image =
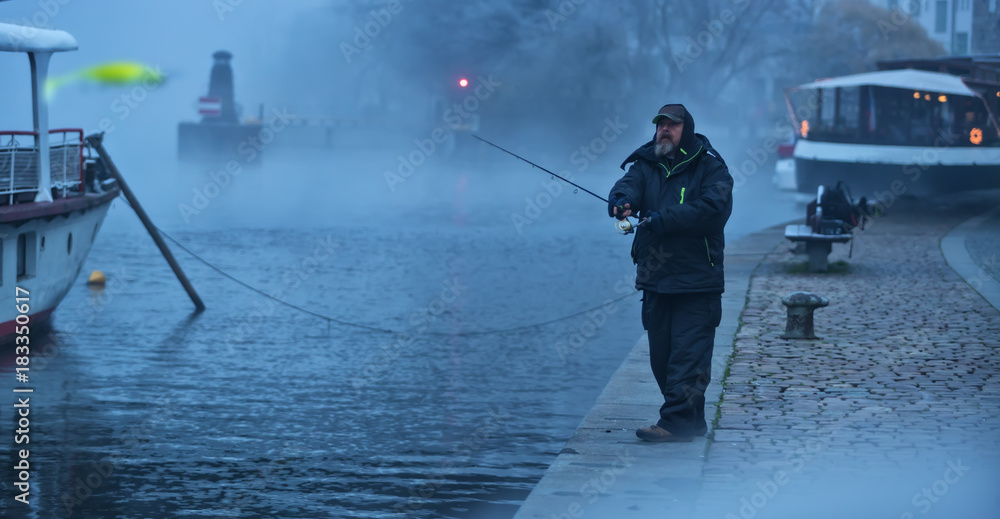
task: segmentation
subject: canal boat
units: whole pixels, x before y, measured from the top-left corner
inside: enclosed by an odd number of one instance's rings
[[[982,62],[975,77],[955,72],[913,68],[896,68],[819,80],[787,89],[784,94],[797,134],[793,155],[797,190],[814,194],[819,186],[844,182],[857,192],[897,197],[905,194],[921,196],[957,191],[1000,188],[1000,133],[997,126],[997,107],[1000,102],[1000,62]]]
[[[0,129],[0,341],[8,342],[24,331],[23,324],[29,322],[28,330],[37,330],[39,325],[48,320],[77,279],[113,200],[120,191],[113,179],[105,180],[100,161],[86,143],[82,128],[49,129],[48,106],[44,93],[50,59],[54,53],[77,50],[78,46],[74,37],[66,32],[4,23],[0,23],[0,52],[26,53],[32,92],[33,129],[29,130]],[[16,70],[5,70],[3,75],[9,81],[18,77]]]

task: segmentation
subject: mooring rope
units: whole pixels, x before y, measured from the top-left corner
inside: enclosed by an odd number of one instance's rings
[[[381,333],[394,334],[405,334],[412,333],[402,330],[395,330],[347,321],[318,313],[275,297],[235,277],[198,255],[158,227],[153,226],[158,232],[194,258],[226,278],[258,294],[285,306],[328,322]],[[427,331],[412,334],[452,337],[477,336],[508,333],[537,328],[563,321],[600,309],[611,303],[616,303],[639,294],[638,291],[594,307],[561,317],[537,323],[506,328],[466,332],[449,332]],[[127,205],[128,200],[120,197]]]

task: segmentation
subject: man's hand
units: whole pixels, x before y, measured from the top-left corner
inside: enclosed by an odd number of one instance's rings
[[[609,216],[614,217],[621,221],[632,214],[629,202],[624,198],[620,198],[608,204],[609,206]]]
[[[666,230],[662,214],[658,212],[651,212],[642,222],[645,227],[655,234],[662,234],[666,232]]]

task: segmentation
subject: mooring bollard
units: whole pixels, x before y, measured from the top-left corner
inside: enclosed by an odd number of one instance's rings
[[[830,302],[826,298],[807,292],[799,291],[782,298],[782,302],[788,309],[785,333],[780,337],[784,339],[819,339],[815,336],[813,314],[815,309],[828,306]]]

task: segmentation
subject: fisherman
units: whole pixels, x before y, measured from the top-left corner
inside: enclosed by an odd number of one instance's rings
[[[724,290],[723,258],[725,225],[731,215],[733,180],[725,163],[704,135],[696,134],[693,117],[682,104],[669,104],[662,107],[652,121],[656,126],[653,140],[636,149],[620,166],[632,165],[611,190],[609,198],[609,215],[620,220],[633,215],[641,218],[632,247],[632,257],[637,266],[636,288],[643,291],[641,320],[648,337],[651,368],[664,399],[657,424],[635,431],[640,439],[653,442],[686,442],[707,432],[704,393],[710,380],[715,331],[721,320],[721,295]]]

